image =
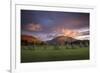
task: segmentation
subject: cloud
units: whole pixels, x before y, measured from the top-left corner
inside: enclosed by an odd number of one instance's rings
[[[59,36],[63,36],[74,37],[79,35],[80,33],[79,32],[75,30],[69,29],[62,27],[58,27],[60,28],[56,28],[55,27],[54,32],[59,34]]]
[[[76,29],[76,32],[77,30],[80,34],[81,32],[81,35],[89,35],[89,28],[82,28],[80,29]]]
[[[34,32],[41,31],[42,30],[42,26],[41,28],[40,24],[35,24],[33,23],[25,25],[24,29],[25,27],[25,30]]]
[[[81,35],[83,36],[79,36],[75,37],[75,39],[84,40],[89,40],[90,38],[90,36],[88,35]]]
[[[77,29],[76,32],[77,30],[80,34],[80,35],[75,37],[76,39],[85,40],[89,40],[90,36],[89,35],[89,28],[83,28],[81,29]]]
[[[54,30],[54,32],[58,34],[57,36],[64,36],[73,37],[74,38],[83,40],[84,39],[89,39],[89,28],[85,28],[75,29],[70,29],[63,27],[56,27]]]
[[[40,34],[35,34],[38,38],[44,41],[50,40],[54,38],[53,33],[48,34],[46,33],[38,33]]]

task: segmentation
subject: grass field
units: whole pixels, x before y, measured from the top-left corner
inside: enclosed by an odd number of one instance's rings
[[[65,45],[61,46],[57,46],[49,45],[43,45],[45,46],[41,45],[39,46],[21,46],[21,61],[22,63],[33,62],[41,62],[45,61],[43,62],[48,61],[62,61],[67,60],[65,61],[70,60],[88,60],[89,58],[89,48],[88,47],[84,47],[82,48],[81,46],[81,48],[77,46],[76,47],[64,46]]]

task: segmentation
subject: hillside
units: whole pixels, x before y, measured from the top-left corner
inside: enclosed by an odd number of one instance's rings
[[[67,44],[72,45],[79,45],[88,46],[89,44],[89,40],[78,40],[71,37],[63,36],[59,36],[57,37],[56,37],[53,39],[49,41],[47,41],[48,44],[59,45],[69,45]]]
[[[40,44],[42,41],[37,38],[33,36],[25,35],[21,35],[21,44],[24,45],[29,45],[34,44],[32,45],[36,44]]]

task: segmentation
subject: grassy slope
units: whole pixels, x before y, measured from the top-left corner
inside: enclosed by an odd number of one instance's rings
[[[21,53],[21,62],[35,62],[50,61],[55,61],[60,60],[58,61],[69,60],[82,60],[89,59],[89,48],[72,48],[74,49],[70,48],[71,49],[66,48],[66,46],[58,46],[60,47],[51,46],[47,45],[49,46],[37,46],[33,48],[34,47],[22,47],[21,50],[22,48]]]

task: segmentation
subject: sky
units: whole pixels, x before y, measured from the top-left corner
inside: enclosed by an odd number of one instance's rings
[[[89,39],[89,13],[84,13],[72,12],[68,12],[52,11],[44,11],[28,10],[21,10],[21,34],[29,35],[37,37],[42,40],[45,41],[53,39],[54,37],[61,36],[65,36],[72,37],[76,39],[84,40],[85,39]]]

